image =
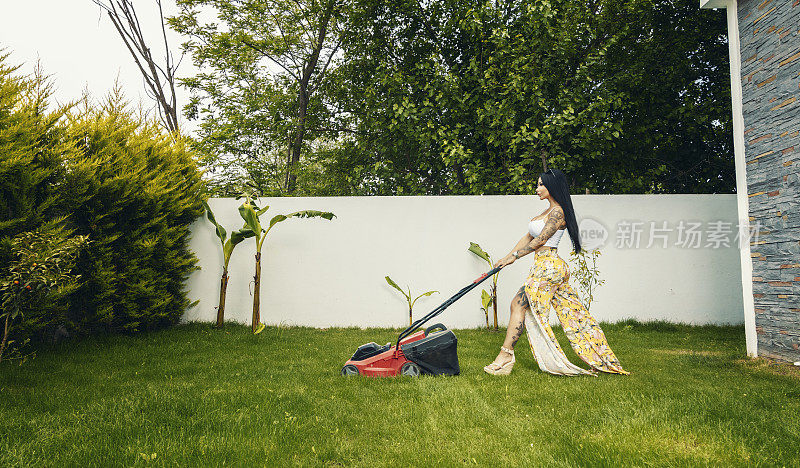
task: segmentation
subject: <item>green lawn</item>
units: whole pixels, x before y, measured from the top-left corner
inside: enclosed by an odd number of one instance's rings
[[[495,357],[503,335],[482,330],[458,330],[461,376],[377,379],[339,376],[339,369],[357,346],[371,340],[382,344],[396,337],[397,330],[268,328],[259,336],[253,336],[245,326],[229,325],[221,332],[199,323],[131,337],[101,337],[44,349],[22,366],[0,364],[0,466],[168,465],[189,466],[341,465],[370,466],[408,465],[559,466],[667,466],[728,465],[800,466],[800,373],[790,365],[744,359],[744,327],[699,327],[630,323],[602,325],[610,344],[631,376],[559,377],[539,372],[524,339],[518,344],[518,361],[511,377],[487,376],[481,368]],[[563,345],[568,344],[560,329],[555,329]],[[583,363],[568,349],[570,360]]]

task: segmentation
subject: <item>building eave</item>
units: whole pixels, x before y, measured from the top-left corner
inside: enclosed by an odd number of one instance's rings
[[[700,0],[700,9],[705,9],[726,8],[728,2],[725,0]]]

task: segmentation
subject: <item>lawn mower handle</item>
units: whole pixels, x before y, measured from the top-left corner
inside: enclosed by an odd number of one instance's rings
[[[414,322],[398,336],[396,350],[400,350],[400,341],[411,334],[417,328],[442,312],[453,303],[459,299],[480,284],[487,278],[499,272],[504,267],[500,266],[495,268],[484,274],[462,289],[436,308],[421,318]]]

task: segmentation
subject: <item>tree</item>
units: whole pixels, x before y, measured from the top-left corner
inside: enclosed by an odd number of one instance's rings
[[[605,137],[618,130],[608,114],[622,103],[622,95],[594,80],[606,50],[625,33],[626,26],[617,16],[628,16],[628,10],[615,16],[592,8],[587,2],[517,2],[505,5],[472,1],[439,0],[422,5],[398,2],[363,4],[353,19],[358,25],[346,44],[347,75],[353,79],[344,85],[355,92],[348,94],[348,110],[358,116],[360,150],[370,154],[382,183],[377,188],[378,193],[396,187],[393,193],[468,194],[495,193],[524,193],[532,189],[531,171],[539,168],[541,150],[548,150],[551,163],[561,166],[575,165],[578,149],[590,148],[588,156],[596,156],[614,144]]]
[[[574,190],[611,193],[731,191],[733,163],[729,156],[729,95],[725,83],[726,55],[724,19],[698,9],[690,0],[597,0],[593,1],[543,0],[504,3],[445,0],[434,0],[426,3],[365,0],[354,5],[343,50],[342,66],[335,71],[341,76],[340,107],[352,116],[353,132],[330,166],[341,174],[362,174],[364,178],[351,184],[357,194],[480,194],[531,193],[543,152],[549,164],[571,174]],[[701,167],[698,175],[679,184],[669,183],[669,178]]]
[[[725,17],[717,12],[697,9],[697,3],[689,0],[655,0],[641,10],[625,41],[617,44],[609,52],[603,73],[614,87],[626,96],[619,113],[613,117],[621,123],[621,138],[617,141],[614,164],[598,166],[593,174],[583,173],[581,184],[604,193],[733,193],[735,189],[735,168],[733,160],[729,65]]]
[[[171,133],[179,133],[175,87],[176,78],[175,73],[181,62],[175,63],[167,40],[165,24],[161,0],[154,0],[158,10],[165,55],[163,65],[159,59],[154,58],[141,27],[141,23],[131,0],[91,0],[105,11],[134,60],[145,82],[145,88],[149,97],[156,101],[159,118],[164,127]]]
[[[329,70],[340,47],[342,0],[252,0],[241,2],[226,0],[178,0],[179,14],[168,21],[174,29],[188,37],[183,49],[190,53],[201,73],[182,81],[193,93],[186,111],[189,119],[200,119],[198,146],[204,154],[204,163],[211,173],[220,176],[214,186],[218,195],[233,195],[245,183],[262,196],[304,193],[297,187],[303,183],[298,180],[304,169],[303,158],[313,147],[324,144],[324,136],[331,134],[332,111],[322,96]],[[203,22],[208,12],[214,12],[220,23]]]

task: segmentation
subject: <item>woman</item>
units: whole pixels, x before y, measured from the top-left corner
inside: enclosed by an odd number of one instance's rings
[[[578,228],[565,176],[561,171],[552,169],[540,175],[536,192],[540,199],[549,200],[549,207],[545,212],[531,220],[528,233],[519,241],[512,252],[496,263],[495,267],[508,265],[528,254],[535,252],[534,264],[525,283],[512,301],[510,318],[506,339],[495,361],[483,368],[487,373],[498,375],[509,375],[515,362],[514,347],[522,333],[523,329],[527,330],[531,350],[541,370],[558,375],[598,375],[594,372],[578,367],[569,361],[557,341],[549,324],[549,309],[552,304],[575,353],[594,369],[610,373],[629,374],[622,367],[606,341],[605,336],[594,318],[590,315],[568,283],[569,273],[566,262],[559,257],[556,248],[566,228],[576,252],[581,250]]]

